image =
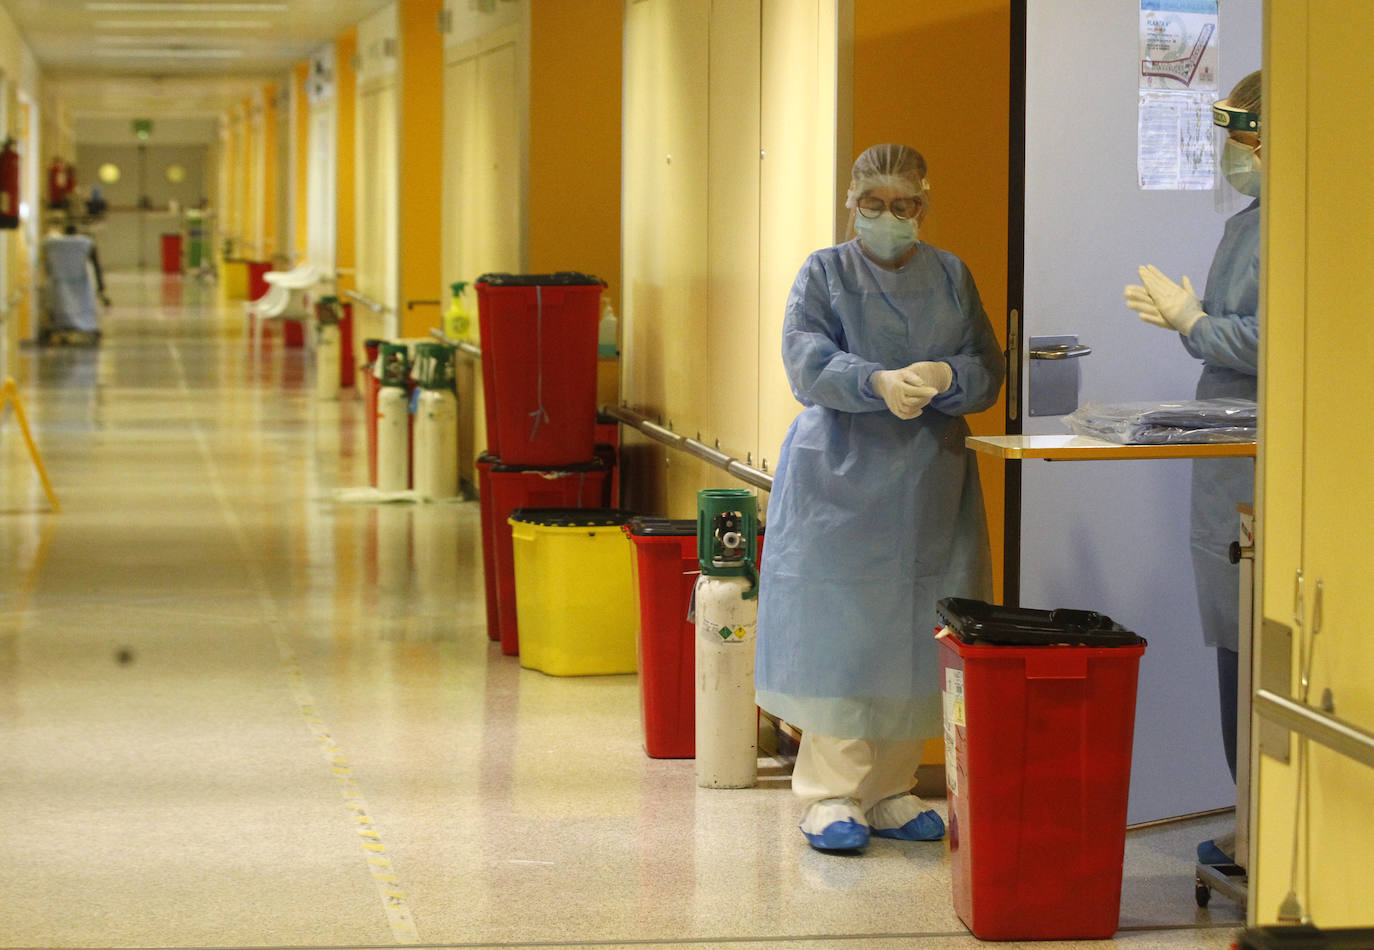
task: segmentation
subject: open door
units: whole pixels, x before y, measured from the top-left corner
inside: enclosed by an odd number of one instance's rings
[[[1210,190],[1142,190],[1138,177],[1141,8],[1188,10],[1191,0],[1017,0],[1013,51],[1025,51],[1022,70],[1013,62],[1013,117],[1021,119],[1020,135],[1013,129],[1013,179],[1024,168],[1020,189],[1014,179],[1009,297],[1013,343],[1007,432],[1065,434],[1064,416],[1075,404],[1191,399],[1201,370],[1174,334],[1146,325],[1125,307],[1121,292],[1141,264],[1155,264],[1176,278],[1186,273],[1201,289],[1225,222]],[[1149,640],[1141,666],[1129,816],[1132,823],[1233,806],[1236,794],[1225,760],[1220,732],[1215,651],[1203,645],[1189,547],[1190,465],[1188,461],[1028,462],[1008,462],[1007,602],[1038,608],[1071,607],[1098,610]],[[1261,0],[1222,0],[1217,31],[1218,99],[1260,63]],[[1080,358],[1033,361],[1030,344],[1054,357],[1091,350]],[[1077,391],[1059,384],[1077,375]]]

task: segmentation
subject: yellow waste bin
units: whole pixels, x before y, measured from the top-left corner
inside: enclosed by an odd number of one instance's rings
[[[632,581],[632,546],[621,527],[634,515],[617,509],[556,509],[516,509],[508,519],[512,534],[520,662],[523,667],[558,676],[636,673],[637,669],[637,626]]]
[[[249,286],[248,262],[243,259],[224,258],[222,262],[221,271],[221,285],[226,298],[230,300],[244,300],[248,298]]]

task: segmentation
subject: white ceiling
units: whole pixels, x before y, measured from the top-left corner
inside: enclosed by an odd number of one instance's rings
[[[265,81],[278,80],[295,64],[393,0],[64,0],[1,0],[37,60],[45,81],[57,86],[74,116],[189,117],[217,113],[242,99]]]

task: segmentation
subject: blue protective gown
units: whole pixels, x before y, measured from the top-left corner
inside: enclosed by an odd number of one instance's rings
[[[969,271],[956,256],[923,243],[900,271],[888,271],[867,259],[856,240],[810,254],[794,283],[787,302],[781,350],[794,395],[805,407],[788,430],[781,450],[768,506],[766,556],[762,558],[757,633],[756,682],[760,706],[799,728],[834,737],[891,740],[936,736],[940,729],[936,601],[945,596],[992,597],[987,529],[975,459],[964,443],[969,429],[962,415],[993,406],[1004,378],[1004,361]],[[871,373],[927,360],[950,363],[954,384],[913,420],[898,419],[868,384]]]
[[[1202,303],[1206,316],[1197,322],[1188,336],[1181,338],[1187,351],[1205,363],[1196,391],[1197,399],[1224,397],[1257,399],[1260,207],[1258,199],[1228,220],[1209,272]],[[1239,537],[1237,504],[1253,501],[1254,463],[1249,459],[1208,459],[1193,462],[1191,506],[1191,548],[1205,644],[1238,651],[1239,617],[1239,570],[1229,559],[1229,545]]]
[[[89,269],[94,242],[89,236],[75,234],[46,237],[41,243],[49,281],[49,308],[53,330],[93,333],[98,330],[95,306],[95,290]]]

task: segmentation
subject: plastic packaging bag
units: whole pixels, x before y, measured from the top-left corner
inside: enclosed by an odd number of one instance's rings
[[[1122,444],[1225,443],[1254,441],[1257,436],[1257,402],[1232,397],[1164,403],[1085,404],[1066,418],[1066,424],[1074,433]]]

